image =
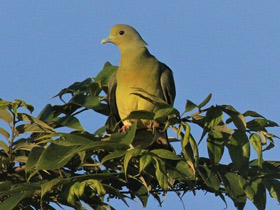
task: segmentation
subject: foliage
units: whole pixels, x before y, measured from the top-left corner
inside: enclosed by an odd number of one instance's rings
[[[136,90],[135,94],[150,101],[158,106],[158,110],[154,113],[138,111],[131,114],[129,118],[142,118],[159,121],[165,120],[165,129],[171,128],[176,132],[177,138],[170,138],[170,141],[182,143],[180,151],[161,149],[146,148],[140,145],[133,147],[132,143],[137,131],[135,124],[125,133],[117,133],[118,124],[108,109],[106,98],[108,80],[117,67],[107,63],[95,79],[89,78],[81,82],[77,82],[59,92],[58,97],[65,103],[61,105],[47,105],[41,112],[38,117],[34,117],[25,111],[33,112],[33,107],[21,100],[16,100],[12,102],[0,100],[0,118],[6,126],[0,127],[1,140],[0,161],[0,209],[53,209],[52,204],[71,206],[76,209],[84,209],[82,204],[85,203],[95,209],[115,209],[109,204],[110,199],[116,198],[121,200],[127,205],[127,199],[139,199],[143,206],[147,206],[148,196],[153,196],[161,204],[163,195],[170,191],[176,192],[180,198],[189,191],[203,190],[214,194],[226,202],[225,196],[230,197],[237,209],[243,209],[248,199],[252,201],[257,209],[265,209],[266,203],[266,190],[275,200],[280,201],[280,161],[267,161],[263,159],[263,152],[273,148],[276,136],[268,132],[267,128],[277,126],[275,122],[271,121],[254,111],[239,112],[230,105],[218,105],[205,108],[211,98],[211,93],[200,105],[188,100],[184,111],[181,116],[178,110],[165,104],[141,90]],[[87,132],[81,124],[77,116],[84,111],[93,111],[108,116],[105,126],[97,129],[94,133]],[[208,157],[199,156],[198,144],[202,141],[207,141]],[[197,125],[202,128],[202,134],[199,140],[195,139],[191,132],[191,126]],[[227,164],[219,162],[227,151],[232,162]],[[251,159],[251,150],[256,151],[257,159]],[[66,103],[63,97],[70,94],[70,100]],[[70,132],[60,132],[66,129]]]

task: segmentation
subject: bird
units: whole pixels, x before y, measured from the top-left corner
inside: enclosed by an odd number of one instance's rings
[[[117,24],[112,27],[110,31],[109,36],[101,41],[102,44],[111,43],[115,44],[120,49],[120,64],[117,70],[111,77],[108,84],[108,101],[110,109],[117,119],[124,119],[133,111],[142,110],[151,112],[155,112],[157,109],[156,105],[145,99],[133,93],[138,89],[146,92],[161,99],[166,103],[173,106],[176,93],[175,84],[172,70],[165,64],[156,59],[156,57],[151,54],[147,48],[147,44],[136,30],[132,26],[125,24]],[[137,129],[146,128],[151,125],[151,121],[146,119],[130,119],[122,121],[123,125],[120,131],[125,131],[131,127],[132,123],[137,122]],[[167,146],[169,145],[166,131],[158,135],[157,136],[156,144]],[[138,142],[142,142],[143,135],[139,134]],[[153,135],[149,133],[150,139],[153,139]]]

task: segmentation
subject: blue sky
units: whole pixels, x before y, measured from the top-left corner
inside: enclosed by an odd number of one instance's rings
[[[119,51],[115,45],[100,45],[101,39],[107,37],[112,26],[119,23],[125,23],[134,26],[148,44],[149,51],[161,61],[165,63],[173,70],[177,89],[177,97],[174,106],[183,112],[187,98],[199,104],[209,93],[214,94],[210,104],[232,104],[238,111],[254,110],[274,121],[280,122],[279,104],[280,56],[280,1],[274,1],[172,1],[161,0],[123,1],[76,1],[72,0],[50,1],[28,0],[24,1],[11,0],[0,2],[0,98],[7,100],[19,98],[35,106],[34,116],[48,103],[56,104],[59,100],[50,98],[55,95],[63,88],[77,81],[96,76],[106,61],[119,65]],[[197,197],[188,192],[183,199],[185,206],[187,210],[205,209],[213,210],[226,208],[224,203],[213,195],[198,192]],[[182,202],[173,194],[168,194],[162,208],[157,207],[157,203],[151,198],[146,209],[183,209]],[[94,113],[89,113],[81,117],[85,128],[92,132],[104,123],[105,119]],[[272,150],[265,153],[264,158],[274,160],[279,159],[280,142],[276,140],[276,147]],[[279,204],[268,196],[267,209],[279,208]],[[207,156],[205,145],[201,144],[201,155]],[[227,198],[228,209],[234,209],[233,203]],[[245,209],[254,209],[253,205],[248,201]],[[135,203],[130,202],[132,209],[141,209]],[[280,136],[279,129],[271,129],[276,135]],[[121,206],[121,202],[114,202],[117,206]],[[200,134],[194,129],[195,136]]]

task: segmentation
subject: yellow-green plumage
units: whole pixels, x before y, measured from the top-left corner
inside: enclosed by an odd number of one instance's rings
[[[110,36],[102,41],[102,43],[112,42],[119,47],[121,55],[120,65],[115,75],[113,75],[109,84],[109,94],[108,94],[110,106],[113,112],[123,119],[129,115],[131,111],[140,110],[144,110],[153,112],[157,109],[152,103],[136,95],[130,94],[135,92],[135,88],[140,88],[151,94],[163,99],[163,100],[172,105],[175,97],[175,87],[172,72],[166,65],[160,62],[152,55],[151,55],[146,47],[146,43],[135,29],[128,25],[118,24],[113,27],[110,32]],[[147,127],[150,122],[146,120],[138,120],[137,125],[140,127]],[[125,126],[130,126],[132,123],[131,119],[123,122]]]

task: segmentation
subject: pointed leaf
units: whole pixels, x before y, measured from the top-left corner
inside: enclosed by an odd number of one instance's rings
[[[237,183],[239,183],[239,179],[238,175],[234,173],[228,172],[229,173],[221,174],[220,174],[222,181],[225,187],[226,191],[229,196],[233,201],[236,208],[239,209],[243,209],[246,203],[247,198],[245,193],[241,186]]]
[[[165,149],[153,149],[155,150],[151,150],[150,152],[156,155],[161,158],[165,159],[174,160],[179,160],[183,159],[179,156],[175,154],[175,153]]]
[[[248,173],[249,162],[250,152],[250,146],[248,138],[245,132],[238,130],[236,130],[233,135],[229,138],[229,140],[226,145],[229,151],[230,156],[233,162],[234,167],[241,173],[245,175]]]
[[[204,100],[203,102],[196,106],[199,108],[202,108],[203,107],[211,100],[212,94],[210,93]]]
[[[128,164],[132,157],[138,156],[142,150],[141,148],[133,148],[135,149],[128,150],[125,155],[124,160],[124,172],[126,176],[127,172]]]
[[[129,130],[128,130],[126,135],[125,136],[121,141],[121,143],[128,145],[130,145],[133,141],[135,136],[137,125],[137,123],[133,123]]]
[[[161,159],[154,157],[153,156],[154,163],[156,170],[156,177],[160,186],[162,189],[162,190],[166,191],[168,188],[168,179],[164,163]]]
[[[8,145],[4,142],[0,140],[0,147],[4,150],[6,154],[9,154],[9,149]]]
[[[4,109],[0,109],[0,119],[4,120],[5,122],[9,124],[12,123],[13,119],[13,118],[11,114],[8,110]]]
[[[207,142],[208,153],[210,160],[213,166],[214,165],[218,165],[223,155],[224,149],[224,141],[222,133],[219,131],[214,130],[210,131],[208,135]]]
[[[280,181],[273,179],[264,179],[263,182],[265,186],[268,190],[271,196],[279,202],[280,200]]]
[[[152,161],[152,156],[148,154],[143,154],[145,155],[141,156],[139,166],[140,164],[139,169],[139,173],[141,173]]]
[[[187,100],[185,108],[185,113],[188,112],[189,112],[196,108],[198,106],[196,104],[189,100]]]
[[[250,141],[257,153],[258,157],[258,163],[259,167],[262,167],[263,158],[262,157],[262,145],[261,138],[258,134],[254,133],[255,134],[251,134],[249,140],[250,138]]]

